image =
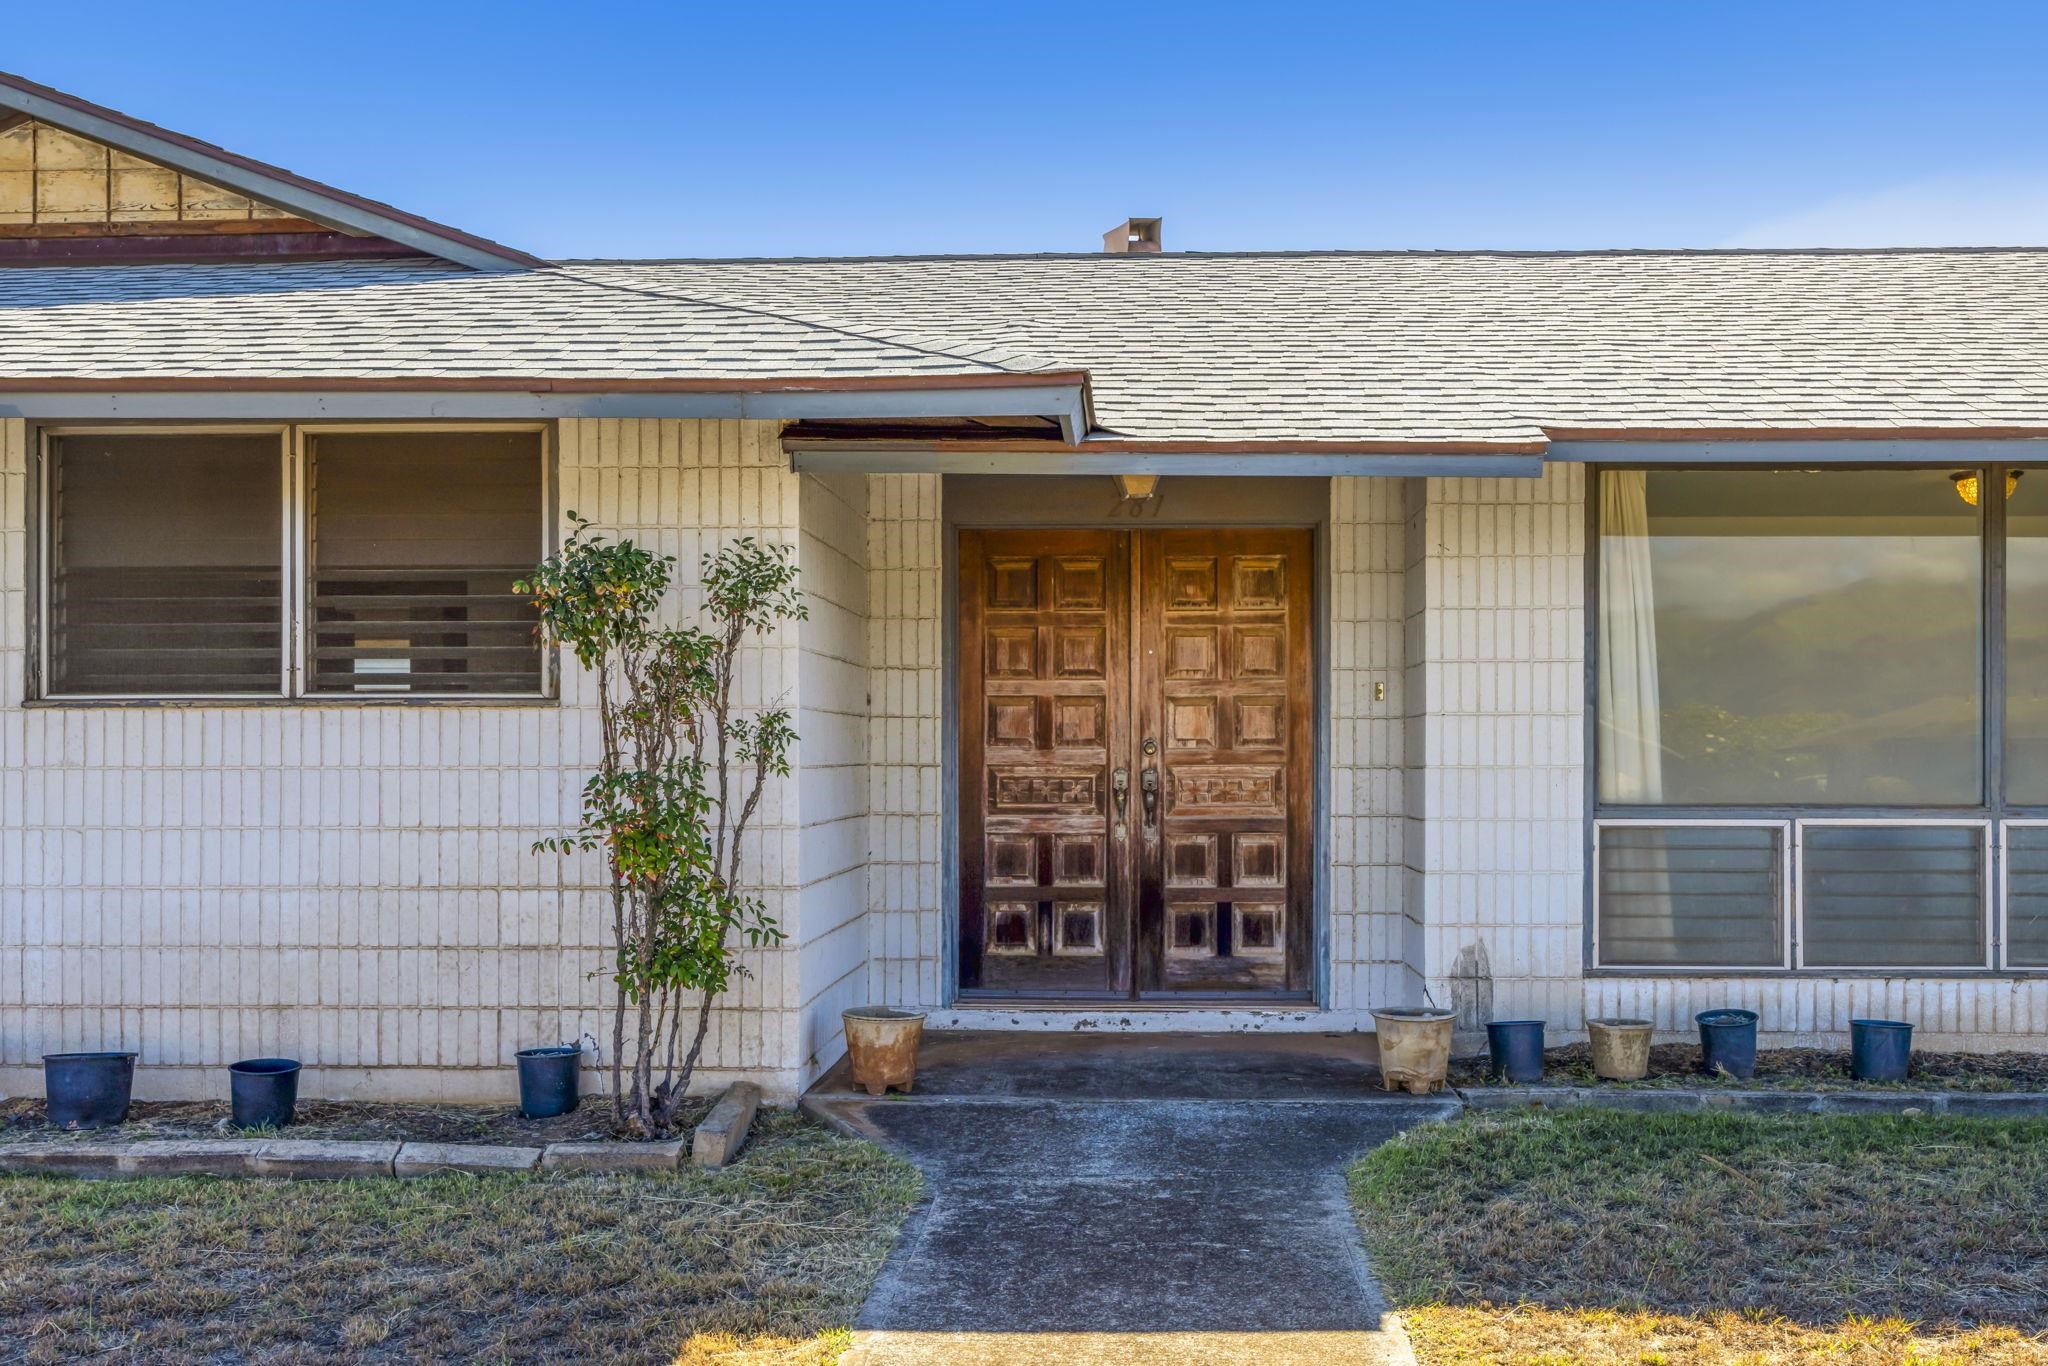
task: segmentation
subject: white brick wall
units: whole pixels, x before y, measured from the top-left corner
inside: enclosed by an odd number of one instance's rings
[[[0,1092],[40,1089],[34,1065],[43,1051],[121,1046],[142,1051],[141,1095],[217,1095],[222,1064],[244,1056],[284,1052],[306,1060],[311,1093],[496,1098],[510,1094],[512,1049],[593,1032],[610,1047],[606,984],[588,975],[603,966],[605,934],[595,868],[531,853],[533,838],[570,826],[595,739],[586,681],[571,669],[560,705],[391,707],[308,705],[24,708],[26,432],[21,421],[0,421],[0,942]],[[689,581],[699,553],[744,530],[795,540],[800,496],[770,423],[564,422],[559,433],[561,506],[679,558]],[[745,957],[753,973],[714,1018],[705,1084],[744,1071],[793,1091],[800,1066],[796,973],[805,923],[796,906],[799,782],[770,792],[747,862],[793,942]],[[740,685],[746,706],[795,694],[799,670],[793,629],[751,656]],[[797,757],[847,762],[828,726]],[[845,569],[828,577],[835,592],[861,576]],[[694,611],[694,589],[685,583],[674,605]]]

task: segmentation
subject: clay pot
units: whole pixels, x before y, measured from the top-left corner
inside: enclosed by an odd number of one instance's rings
[[[1444,1086],[1452,1044],[1454,1012],[1429,1007],[1393,1007],[1373,1010],[1379,1049],[1379,1063],[1385,1090],[1404,1087],[1413,1095],[1421,1096]]]
[[[1587,1022],[1594,1072],[1599,1079],[1624,1081],[1641,1079],[1647,1075],[1653,1026],[1651,1020],[1634,1018],[1591,1019]]]
[[[892,1085],[907,1093],[912,1089],[925,1014],[877,1006],[863,1006],[841,1012],[854,1082],[873,1096],[880,1096]]]

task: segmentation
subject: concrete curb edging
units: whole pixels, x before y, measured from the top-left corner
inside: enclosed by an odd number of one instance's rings
[[[417,1178],[448,1172],[495,1174],[553,1170],[593,1173],[676,1171],[684,1164],[685,1139],[656,1142],[584,1141],[535,1146],[428,1142],[226,1138],[222,1139],[149,1139],[126,1143],[61,1142],[0,1144],[0,1173],[78,1176],[90,1179],[198,1175],[294,1179]],[[725,1166],[743,1146],[762,1096],[757,1086],[742,1081],[729,1088],[694,1134],[691,1164],[706,1167]]]
[[[1506,1111],[1526,1109],[1602,1108],[1638,1112],[1728,1111],[1749,1113],[1858,1114],[1907,1112],[1997,1117],[2048,1114],[2048,1092],[1869,1091],[1842,1092],[1571,1087],[1515,1086],[1470,1088],[1456,1092],[1468,1111]]]

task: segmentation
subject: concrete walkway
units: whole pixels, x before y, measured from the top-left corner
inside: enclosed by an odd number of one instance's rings
[[[860,1316],[848,1366],[895,1366],[899,1363],[1368,1363],[1413,1361],[1367,1269],[1344,1190],[1344,1168],[1360,1153],[1413,1124],[1455,1113],[1455,1103],[1386,1097],[1354,1036],[944,1035],[928,1035],[915,1096],[872,1100],[851,1090],[842,1063],[804,1101],[810,1113],[899,1150],[923,1170],[929,1191]]]

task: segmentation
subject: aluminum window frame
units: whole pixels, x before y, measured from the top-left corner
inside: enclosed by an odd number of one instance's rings
[[[293,698],[291,585],[293,546],[294,471],[290,453],[290,425],[281,423],[247,424],[55,424],[38,428],[35,462],[36,483],[35,578],[31,598],[36,611],[35,652],[27,696],[32,700],[70,706],[105,704],[168,703],[259,705],[287,702]],[[52,634],[56,528],[52,480],[53,442],[69,437],[114,436],[200,437],[209,435],[247,437],[274,435],[278,442],[281,509],[280,570],[280,647],[278,690],[274,693],[58,693],[49,688],[50,670],[54,659]]]
[[[2004,825],[2048,825],[2048,804],[2009,802],[2005,790],[2005,730],[2007,702],[2007,475],[2015,469],[2048,478],[2048,462],[2036,459],[1908,460],[1829,464],[1691,461],[1649,464],[1625,461],[1586,464],[1582,506],[1586,539],[1582,555],[1584,597],[1583,722],[1585,854],[1582,962],[1585,973],[1610,977],[1781,975],[1838,978],[1906,976],[2048,978],[2048,966],[2010,964],[2005,935],[2007,920]],[[1946,806],[1788,803],[1658,805],[1602,802],[1599,786],[1599,678],[1600,478],[1610,470],[1749,472],[1804,469],[1824,473],[1915,470],[1976,470],[1980,477],[1980,712],[1981,784],[1978,802]],[[1981,824],[1988,827],[1986,910],[1989,921],[1985,966],[1823,968],[1803,963],[1803,905],[1787,907],[1786,917],[1799,951],[1786,969],[1679,968],[1602,965],[1597,957],[1597,827],[1603,824],[1679,825],[1715,821],[1754,826],[1775,823],[1918,825]],[[1794,894],[1803,899],[1803,869],[1796,849],[1786,859]]]
[[[1827,974],[1857,971],[1925,976],[1961,973],[1972,974],[1996,970],[1998,959],[1996,912],[1993,895],[1995,882],[1993,827],[1996,823],[1991,817],[1893,818],[1819,816],[1795,819],[1795,915],[1800,932],[1795,938],[1795,970]],[[1904,965],[1875,967],[1813,964],[1806,962],[1804,852],[1804,833],[1809,828],[1977,828],[1980,832],[1979,925],[1984,934],[1985,960],[1979,965]]]
[[[2018,817],[2000,820],[1996,831],[1998,912],[1994,925],[1998,966],[2001,971],[2016,975],[2033,975],[2048,974],[2048,964],[2014,964],[2011,960],[2011,914],[2009,832],[2014,828],[2048,828],[2048,817]]]
[[[1589,867],[1591,880],[1591,967],[1612,972],[1683,976],[1717,976],[1788,973],[1794,970],[1794,879],[1793,820],[1786,818],[1710,818],[1668,819],[1620,817],[1594,819]],[[1600,831],[1609,828],[1718,828],[1769,829],[1778,831],[1780,868],[1778,878],[1779,962],[1775,965],[1686,965],[1602,964],[1599,957]]]
[[[367,422],[55,423],[37,425],[31,472],[34,480],[30,569],[34,576],[29,599],[34,615],[25,699],[27,705],[72,708],[167,705],[361,707],[427,705],[557,704],[560,697],[561,668],[558,649],[542,647],[538,690],[528,692],[416,692],[367,695],[309,690],[311,523],[308,439],[323,434],[533,433],[539,437],[541,550],[544,557],[558,549],[559,503],[558,441],[554,423],[510,421]],[[274,434],[279,442],[281,517],[280,625],[284,633],[276,693],[60,693],[50,689],[55,524],[50,473],[53,441],[72,436],[257,436]]]

